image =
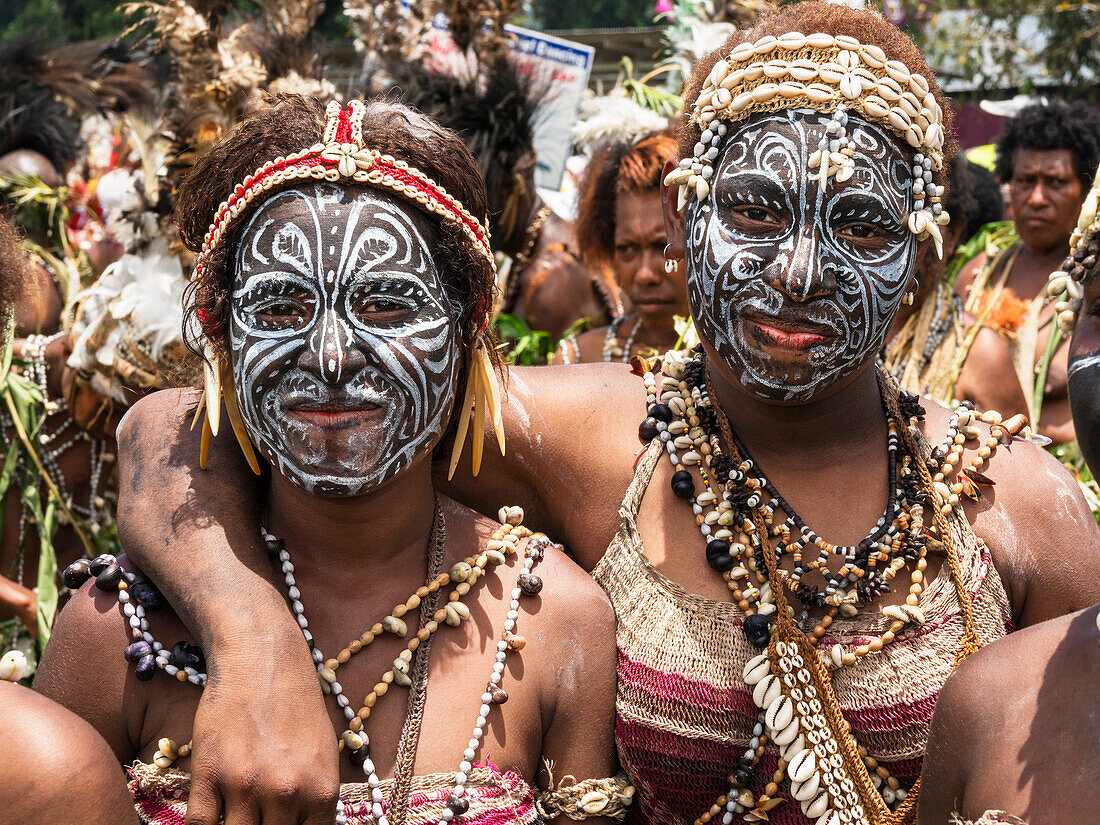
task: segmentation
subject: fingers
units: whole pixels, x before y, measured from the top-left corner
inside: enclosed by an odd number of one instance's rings
[[[227,800],[225,806],[224,825],[266,825],[267,817],[261,817],[260,807],[252,799],[252,794],[235,797],[231,800]],[[189,819],[186,825],[190,825]]]
[[[297,787],[284,780],[270,780],[261,787],[257,777],[225,775],[208,779],[202,774],[194,774],[185,825],[218,825],[223,816],[225,825],[334,825],[339,786],[337,781],[328,783],[315,779],[306,787]]]
[[[215,780],[207,778],[200,773],[193,773],[185,821],[185,825],[218,825],[223,809],[223,798]]]
[[[326,791],[315,789],[315,795],[304,802],[302,807],[303,815],[299,822],[303,825],[334,825],[337,806],[339,785],[337,783]]]
[[[274,794],[267,795],[262,805],[262,825],[332,825],[335,821],[337,793],[308,796],[304,789],[297,789],[284,795]]]

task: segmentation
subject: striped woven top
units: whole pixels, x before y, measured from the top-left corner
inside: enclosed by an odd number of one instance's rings
[[[732,603],[718,602],[689,592],[656,569],[647,558],[635,523],[639,505],[664,446],[656,439],[646,452],[621,507],[622,526],[592,574],[612,600],[617,619],[618,673],[616,737],[622,764],[637,792],[628,821],[666,825],[690,824],[728,790],[727,777],[748,746],[758,711],[741,677],[747,660],[758,653],[739,630],[745,615]],[[919,775],[936,697],[953,666],[955,652],[963,633],[963,619],[946,564],[940,574],[927,584],[919,605],[928,619],[922,627],[907,627],[881,650],[833,673],[833,689],[858,742],[905,784]],[[973,596],[975,621],[982,644],[1004,635],[1012,625],[1007,597],[984,544],[974,535],[960,510],[949,518],[960,552],[966,587]],[[852,618],[837,616],[821,643],[829,648],[838,643],[848,650],[883,634],[891,622],[878,611],[865,611]],[[801,825],[810,821],[781,789],[785,802],[768,814],[771,825]],[[758,794],[777,766],[778,751],[769,744],[751,788]]]
[[[503,773],[490,768],[476,767],[468,775],[466,797],[470,804],[469,810],[461,818],[462,825],[530,825],[539,821],[532,789],[521,776],[511,771]],[[162,769],[136,761],[129,769],[131,794],[142,825],[184,825],[190,786],[190,773],[175,769]],[[411,782],[408,810],[403,825],[437,825],[447,807],[446,800],[454,787],[455,773],[440,773],[414,777]],[[375,820],[371,814],[371,793],[367,783],[349,783],[341,786],[340,794],[349,825],[374,825]],[[382,805],[388,816],[388,799],[393,779],[386,779],[379,783],[387,799]]]

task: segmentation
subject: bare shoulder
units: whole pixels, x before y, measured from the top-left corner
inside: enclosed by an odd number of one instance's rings
[[[559,547],[551,544],[545,551],[536,571],[543,578],[542,603],[551,621],[564,620],[578,625],[574,633],[594,640],[607,638],[609,633],[613,639],[615,622],[614,613],[607,595],[589,575]]]
[[[140,436],[146,436],[152,433],[163,433],[177,430],[186,420],[188,413],[193,413],[198,400],[198,392],[190,388],[174,388],[157,391],[139,398],[126,412],[120,421],[117,434],[119,441],[129,443]]]
[[[1038,519],[1043,527],[1064,519],[1075,519],[1087,511],[1087,505],[1074,478],[1064,466],[1044,448],[1024,438],[1017,437],[1006,442],[1002,438],[988,459],[979,463],[980,473],[992,481],[992,485],[979,485],[982,495],[975,512],[979,517],[988,510],[996,510],[1004,514],[1010,521],[1024,524]],[[946,436],[952,412],[946,408],[924,399],[926,410],[925,433],[934,447]],[[963,467],[969,467],[978,456],[979,442],[972,440],[967,442],[963,457]],[[989,424],[977,422],[983,440],[992,437]]]
[[[518,430],[524,456],[546,512],[552,515],[543,526],[555,539],[565,543],[585,569],[591,569],[599,560],[619,526],[618,507],[634,473],[634,458],[639,448],[638,425],[645,418],[646,398],[643,383],[625,364],[596,364],[516,369],[509,389],[510,433]]]
[[[17,685],[0,682],[0,722],[5,733],[0,739],[0,772],[5,778],[0,795],[0,807],[9,821],[28,824],[70,821],[73,799],[81,800],[81,821],[116,824],[138,822],[128,795],[119,763],[106,741],[83,719],[42,695]]]
[[[79,678],[84,666],[94,661],[100,677],[108,677],[113,681],[126,670],[121,651],[129,644],[129,625],[120,612],[116,590],[104,591],[97,588],[94,576],[75,592],[58,616],[50,640],[36,674],[34,688],[54,698],[67,691],[69,684],[82,684],[87,681]]]
[[[987,460],[979,460],[975,477],[980,496],[977,502],[964,501],[964,507],[976,535],[985,541],[1009,597],[1018,626],[1023,626],[1081,609],[1100,600],[1100,587],[1075,571],[1093,568],[1100,560],[1100,530],[1075,479],[1061,463],[1043,448],[1020,437],[998,444]],[[950,414],[946,409],[927,402],[926,428],[934,446],[946,433]],[[978,456],[979,441],[969,441],[960,466],[967,469]],[[988,425],[979,424],[982,440],[993,437]]]
[[[604,462],[594,461],[593,450],[606,449],[620,443],[628,433],[636,433],[637,425],[645,416],[645,395],[642,383],[625,364],[588,363],[580,365],[515,368],[511,370],[506,391],[506,408],[509,436],[516,435],[542,463],[579,460],[590,471],[599,473]]]
[[[968,657],[947,680],[940,694],[935,711],[935,725],[942,737],[950,735],[961,740],[972,740],[975,747],[1001,735],[1008,714],[1018,705],[1030,703],[1041,689],[1052,663],[1072,651],[1071,658],[1082,665],[1081,654],[1096,656],[1096,606],[1074,613],[1061,616],[1024,628],[983,647]]]
[[[617,656],[615,641],[615,616],[607,596],[594,580],[559,548],[552,545],[547,548],[535,572],[543,581],[539,603],[528,645],[538,645],[538,668],[544,675],[547,718],[587,720],[575,730],[584,730],[587,737],[606,725],[610,742],[610,721],[614,716],[614,704]]]
[[[128,621],[120,609],[116,590],[100,591],[93,577],[75,592],[59,616],[35,677],[35,689],[86,720],[105,738],[121,761],[132,758],[134,734],[148,704],[149,696],[148,685],[135,679],[132,668],[122,655],[131,641]]]

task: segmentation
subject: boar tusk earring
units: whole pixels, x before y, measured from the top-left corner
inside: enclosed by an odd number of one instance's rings
[[[231,369],[224,359],[208,343],[204,349],[204,385],[192,424],[192,430],[201,418],[202,426],[200,453],[200,468],[205,470],[207,466],[210,440],[219,433],[221,405],[224,400],[229,421],[246,460],[254,474],[260,475],[261,470],[237,403]]]
[[[458,428],[452,449],[448,475],[448,481],[453,477],[458,464],[472,419],[472,471],[474,476],[478,475],[482,461],[485,438],[485,419],[487,414],[492,425],[501,454],[505,456],[505,438],[502,415],[502,395],[494,366],[488,352],[490,343],[483,333],[468,362],[466,393],[460,409]]]

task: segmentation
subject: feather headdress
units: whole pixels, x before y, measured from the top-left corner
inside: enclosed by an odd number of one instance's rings
[[[225,135],[241,117],[262,103],[267,93],[295,92],[323,98],[332,97],[333,87],[320,78],[321,65],[314,40],[314,26],[324,7],[324,0],[255,0],[261,14],[232,28],[223,20],[226,4],[209,0],[144,0],[125,7],[136,20],[133,30],[168,66],[161,115],[143,143],[157,145],[146,157],[143,185],[142,174],[119,170],[101,179],[109,226],[125,244],[127,253],[78,298],[76,341],[70,363],[100,393],[126,405],[134,400],[134,390],[193,383],[202,372],[199,361],[182,342],[183,296],[194,261],[175,239],[176,228],[170,216],[178,183],[199,157]]]

